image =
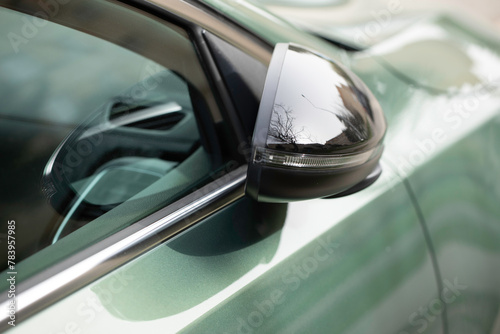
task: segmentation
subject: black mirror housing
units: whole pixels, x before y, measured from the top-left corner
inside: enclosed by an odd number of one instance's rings
[[[383,150],[383,140],[386,129],[386,121],[381,107],[366,85],[351,71],[339,64],[314,52],[294,44],[277,44],[271,62],[268,72],[252,140],[252,152],[249,164],[246,191],[252,197],[262,202],[286,202],[333,196],[344,193],[351,193],[349,189],[362,189],[361,185],[368,185],[374,182],[363,182],[370,174],[372,179]]]

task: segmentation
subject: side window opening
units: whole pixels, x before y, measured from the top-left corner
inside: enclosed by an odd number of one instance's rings
[[[86,8],[101,11],[103,21],[90,27],[71,24],[75,29],[47,21],[34,38],[14,48],[7,38],[0,41],[0,135],[4,144],[0,147],[2,191],[0,195],[1,233],[6,233],[7,221],[16,220],[17,262],[39,254],[42,260],[31,269],[31,273],[120,230],[210,181],[212,172],[222,164],[224,159],[218,152],[211,114],[217,112],[208,84],[188,35],[178,27],[165,25],[118,5],[97,1],[74,1],[67,4],[53,20],[62,22],[77,21],[74,14],[85,4]],[[0,31],[22,33],[23,23],[34,19],[32,14],[41,9],[34,4],[31,12],[25,5],[20,12],[0,7]],[[145,27],[118,32],[97,30],[115,24],[125,26],[129,21]],[[145,30],[162,39],[140,39]],[[129,45],[132,50],[145,50],[142,55],[118,45]],[[0,271],[6,268],[7,260],[0,260]]]

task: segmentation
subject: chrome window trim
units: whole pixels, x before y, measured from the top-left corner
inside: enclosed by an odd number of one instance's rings
[[[140,220],[134,224],[49,268],[20,283],[17,287],[18,293],[16,297],[16,325],[37,312],[101,277],[122,265],[144,253],[198,222],[205,217],[243,197],[246,177],[247,165],[243,165],[181,199]],[[0,331],[8,330],[8,312],[1,312],[0,317]],[[2,297],[0,308],[6,310],[10,301],[6,294]]]
[[[253,33],[238,23],[204,2],[197,0],[180,0],[176,1],[168,0],[109,0],[130,5],[130,6],[143,9],[146,8],[160,18],[162,14],[168,14],[174,17],[185,21],[184,23],[192,26],[199,27],[208,31],[229,42],[240,49],[244,52],[252,56],[267,66],[270,62],[274,46]]]

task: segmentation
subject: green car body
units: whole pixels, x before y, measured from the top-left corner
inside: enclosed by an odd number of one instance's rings
[[[259,204],[245,196],[243,191],[244,170],[231,171],[240,179],[231,201],[217,211],[204,214],[196,224],[165,240],[160,238],[153,246],[139,250],[121,266],[100,272],[98,279],[75,289],[70,285],[65,293],[24,319],[8,331],[14,333],[168,333],[172,332],[201,333],[500,333],[500,180],[500,43],[465,28],[451,18],[436,16],[422,23],[432,31],[442,32],[439,36],[423,34],[412,42],[397,36],[364,50],[346,51],[319,38],[297,30],[260,8],[242,1],[206,0],[215,11],[204,9],[214,19],[223,14],[256,36],[263,47],[259,54],[265,63],[271,58],[272,46],[280,42],[292,42],[306,46],[342,63],[358,75],[372,91],[384,110],[388,125],[381,164],[384,173],[373,185],[353,195],[332,199],[320,199],[282,204]],[[24,271],[25,279],[36,276],[37,266],[50,266],[61,260],[48,249],[18,264],[18,272]],[[199,19],[203,28],[218,35],[223,29]],[[227,34],[224,39],[245,49],[243,43]],[[159,0],[157,5],[176,9]],[[440,45],[449,54],[438,53]]]

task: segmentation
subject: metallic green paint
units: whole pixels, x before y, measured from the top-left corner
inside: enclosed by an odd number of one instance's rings
[[[442,276],[450,278],[458,278],[461,284],[467,286],[455,303],[450,304],[448,310],[450,333],[496,333],[500,329],[498,321],[500,306],[500,232],[500,208],[498,200],[500,193],[498,177],[500,173],[500,152],[498,148],[500,129],[500,117],[497,116],[462,140],[457,142],[443,153],[418,170],[410,177],[410,181],[417,195],[431,233],[436,250]]]
[[[454,18],[446,16],[435,16],[421,21],[417,25],[408,27],[391,37],[367,50],[369,54],[378,58],[393,70],[415,84],[440,93],[446,93],[467,92],[479,88],[484,84],[494,79],[492,75],[500,76],[500,41],[491,39],[486,36],[481,36],[477,30],[469,29]]]
[[[500,291],[498,285],[500,278],[499,246],[500,242],[500,208],[498,204],[500,189],[498,178],[500,174],[500,152],[498,145],[500,138],[500,66],[491,66],[499,63],[500,58],[492,48],[489,62],[482,62],[480,58],[470,58],[471,66],[464,70],[482,68],[490,71],[490,76],[477,76],[473,82],[449,81],[455,88],[443,93],[433,87],[424,87],[418,83],[404,88],[396,84],[380,69],[387,66],[386,61],[376,66],[377,60],[370,56],[359,56],[354,66],[365,73],[361,76],[372,89],[384,108],[390,127],[386,141],[387,147],[384,158],[399,175],[407,177],[416,197],[415,205],[419,207],[429,229],[432,244],[436,252],[440,281],[455,282],[462,288],[451,303],[446,303],[446,311],[449,333],[495,333],[499,331]],[[463,48],[469,50],[481,47],[478,39],[462,40]],[[417,66],[408,76],[418,73]],[[396,72],[396,76],[401,78],[401,73]],[[429,81],[433,86],[437,81]],[[401,95],[395,99],[394,94]]]
[[[47,316],[56,312],[64,319],[75,324],[85,332],[116,331],[125,333],[140,332],[246,332],[247,327],[258,332],[292,331],[301,332],[313,329],[317,332],[333,330],[338,333],[374,331],[379,332],[394,332],[414,327],[407,318],[416,311],[415,302],[424,306],[437,292],[431,262],[418,220],[403,186],[396,181],[393,187],[379,184],[360,193],[358,197],[300,202],[283,206],[270,219],[253,217],[247,222],[260,220],[262,228],[268,226],[279,227],[286,211],[286,219],[282,228],[268,236],[241,243],[234,242],[234,231],[224,235],[224,231],[240,225],[242,208],[254,205],[247,198],[243,199],[172,240],[126,265],[95,283],[45,310],[19,326],[19,330],[30,331],[44,323]],[[441,324],[439,319],[428,325],[438,330]],[[394,321],[386,321],[388,313]]]

